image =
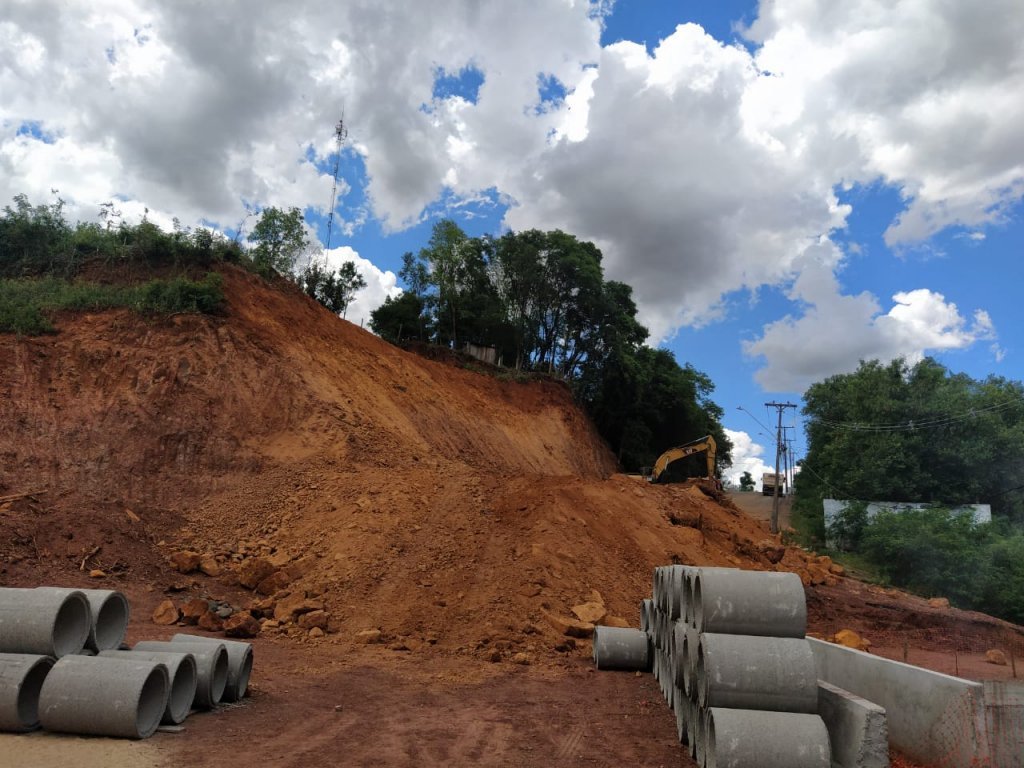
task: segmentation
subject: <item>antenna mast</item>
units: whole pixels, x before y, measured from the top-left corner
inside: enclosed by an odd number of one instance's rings
[[[331,247],[333,223],[336,201],[337,186],[339,173],[342,146],[348,134],[347,129],[344,124],[344,117],[336,123],[335,134],[336,145],[331,202],[328,219],[328,227],[327,250],[329,251]]]

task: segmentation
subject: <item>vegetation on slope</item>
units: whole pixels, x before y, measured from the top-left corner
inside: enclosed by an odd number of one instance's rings
[[[94,310],[124,307],[146,313],[215,313],[223,300],[218,276],[211,272],[202,280],[189,279],[189,274],[222,262],[234,262],[269,279],[280,273],[292,278],[305,293],[336,313],[344,313],[354,293],[366,284],[351,261],[336,271],[328,268],[307,238],[299,209],[265,208],[248,239],[254,244],[248,253],[240,244],[206,228],[189,229],[176,223],[172,232],[166,232],[146,218],[134,225],[124,222],[111,202],[100,207],[100,222],[67,223],[63,200],[47,205],[33,205],[22,194],[0,213],[0,331],[31,335],[54,331],[49,314],[63,310]],[[155,268],[170,269],[176,275],[139,284],[136,277],[149,275]],[[96,267],[105,275],[116,275],[117,285],[90,279],[83,274]]]
[[[721,425],[722,409],[710,399],[715,386],[707,376],[688,365],[680,366],[670,351],[645,346],[648,332],[636,319],[637,310],[630,285],[604,279],[601,250],[562,231],[509,232],[500,237],[470,238],[450,219],[436,223],[430,242],[416,254],[406,253],[401,273],[408,290],[396,298],[390,299],[372,314],[371,327],[381,336],[396,343],[418,340],[458,349],[466,343],[494,348],[504,364],[519,370],[551,374],[568,381],[625,468],[633,470],[652,465],[659,454],[667,448],[710,434],[718,441],[720,466],[728,466],[732,446]],[[691,467],[678,461],[677,474],[703,474],[698,456]]]

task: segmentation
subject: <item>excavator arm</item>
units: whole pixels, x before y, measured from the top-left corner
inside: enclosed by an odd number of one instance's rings
[[[659,456],[656,461],[650,477],[650,482],[656,483],[667,468],[670,463],[679,459],[704,451],[707,456],[707,477],[712,480],[715,475],[715,466],[717,446],[715,440],[710,434],[704,437],[686,444],[669,449]]]

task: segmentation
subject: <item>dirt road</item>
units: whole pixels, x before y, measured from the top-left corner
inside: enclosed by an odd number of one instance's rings
[[[23,736],[0,735],[0,768],[49,768],[56,765],[74,765],[78,768],[166,768],[170,766],[249,768],[254,764],[286,768],[313,765],[376,766],[483,766],[527,768],[557,765],[602,766],[686,766],[682,748],[676,743],[674,721],[651,676],[597,671],[581,657],[569,660],[565,669],[499,666],[473,660],[417,657],[380,648],[358,650],[356,659],[329,646],[314,650],[259,642],[252,695],[240,704],[190,717],[182,734],[159,733],[144,743],[38,734]],[[468,674],[472,679],[453,684],[451,678]],[[370,666],[376,656],[386,667]]]

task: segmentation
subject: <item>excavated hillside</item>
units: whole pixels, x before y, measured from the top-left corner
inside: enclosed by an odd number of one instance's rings
[[[696,485],[651,486],[616,472],[614,460],[564,386],[547,380],[523,383],[406,353],[329,313],[288,286],[272,287],[246,272],[224,268],[225,314],[147,319],[123,310],[60,317],[57,336],[0,339],[0,584],[28,584],[48,580],[124,589],[147,616],[167,596],[179,603],[194,596],[222,599],[265,620],[263,634],[319,644],[378,640],[400,650],[469,655],[496,661],[527,654],[536,661],[584,651],[565,636],[573,607],[590,602],[614,619],[637,623],[639,600],[649,592],[652,567],[671,562],[797,570],[811,586],[812,624],[823,633],[847,627],[879,634],[912,631],[939,644],[956,623],[996,636],[1007,626],[986,617],[930,608],[922,601],[865,589],[801,550],[786,547],[713,491]],[[328,612],[327,635],[319,640],[275,609],[286,600]],[[207,574],[180,565],[182,550],[206,556]]]

